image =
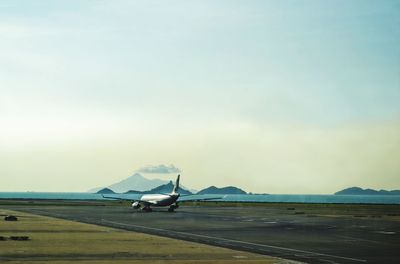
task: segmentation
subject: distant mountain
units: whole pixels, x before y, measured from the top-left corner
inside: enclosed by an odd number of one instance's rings
[[[149,190],[158,186],[168,183],[168,182],[163,180],[157,179],[147,179],[140,174],[139,173],[135,173],[135,174],[117,183],[113,184],[107,187],[117,192],[121,192],[119,193],[125,192],[129,190],[133,190],[144,191]]]
[[[154,194],[161,193],[171,193],[174,187],[174,183],[171,181],[166,184],[165,184],[158,186],[157,187],[147,191],[141,191],[131,190],[124,193],[127,193],[132,194],[136,194],[140,193],[145,194],[156,193]],[[184,188],[180,187],[179,189],[179,193],[187,195],[188,194],[192,194],[192,193]]]
[[[111,185],[107,186],[107,187],[115,192],[120,193],[126,192],[130,190],[145,191],[146,191],[164,184],[166,184],[169,182],[159,179],[147,179],[140,174],[139,173],[135,173],[135,174],[121,181]],[[101,188],[95,188],[88,191],[90,192],[97,192],[105,187],[99,187]]]
[[[98,194],[115,194],[115,192],[108,188],[104,188],[96,192]]]
[[[88,191],[92,193],[98,193],[101,191],[105,193],[105,188],[116,193],[128,193],[132,194],[153,193],[169,193],[173,190],[174,182],[170,181],[166,181],[159,179],[148,179],[143,176],[139,173],[136,173],[131,176],[119,182],[110,185],[106,187],[102,187],[94,188]],[[218,188],[214,186],[212,186],[199,192],[197,192],[182,185],[180,185],[180,194],[194,194],[192,193],[200,194],[246,194],[246,192],[238,188],[231,186],[222,188]]]
[[[231,186],[220,188],[214,186],[210,186],[210,187],[204,189],[196,193],[197,194],[248,194],[244,191],[236,187]]]
[[[363,189],[359,187],[350,187],[352,188],[347,188],[343,190],[333,193],[336,195],[400,195],[400,190],[394,190],[390,191],[384,190],[379,190],[379,191],[372,189]]]

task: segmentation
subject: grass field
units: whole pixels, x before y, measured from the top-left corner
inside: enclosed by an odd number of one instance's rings
[[[6,241],[0,241],[0,262],[5,261],[9,263],[41,263],[45,262],[52,263],[132,263],[294,263],[282,259],[200,244],[173,239],[110,228],[59,219],[0,209],[0,236],[5,237]],[[9,236],[30,236],[30,241],[18,241],[10,240]],[[10,214],[18,216],[19,222],[3,221],[4,216]]]

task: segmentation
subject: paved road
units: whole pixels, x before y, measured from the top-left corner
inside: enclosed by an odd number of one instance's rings
[[[198,242],[269,255],[311,263],[399,263],[400,257],[400,222],[384,218],[374,218],[368,217],[358,218],[350,216],[346,217],[323,216],[291,210],[256,206],[234,207],[182,206],[174,213],[169,213],[164,210],[155,211],[151,213],[137,212],[128,207],[122,206],[25,206],[7,208],[45,215],[119,228]]]

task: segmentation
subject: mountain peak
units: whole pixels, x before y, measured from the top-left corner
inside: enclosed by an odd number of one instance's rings
[[[145,177],[139,173],[135,172],[137,173],[135,173],[131,176],[127,178],[138,178],[145,179]]]
[[[134,173],[133,175],[121,181],[114,184],[108,186],[109,189],[111,189],[116,192],[122,193],[130,190],[145,191],[152,189],[156,187],[167,183],[167,181],[159,179],[148,179],[139,173]]]

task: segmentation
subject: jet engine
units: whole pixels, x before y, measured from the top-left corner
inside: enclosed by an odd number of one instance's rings
[[[142,206],[141,205],[139,202],[136,202],[132,203],[132,208],[137,209],[138,209]]]

